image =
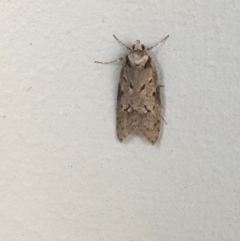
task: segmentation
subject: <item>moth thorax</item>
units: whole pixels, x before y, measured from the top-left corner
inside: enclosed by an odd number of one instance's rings
[[[149,57],[148,55],[145,51],[141,50],[134,50],[130,52],[128,56],[131,66],[140,67],[140,68],[144,66],[145,66],[146,62],[147,62]]]

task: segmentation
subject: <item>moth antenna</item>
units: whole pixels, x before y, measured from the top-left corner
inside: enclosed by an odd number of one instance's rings
[[[114,35],[113,36],[118,42],[129,50],[133,50],[132,49],[124,44]]]
[[[152,49],[160,44],[162,44],[168,39],[169,35],[167,36],[158,43],[155,45],[151,47],[147,48],[147,50],[152,50]]]
[[[109,64],[121,61],[124,59],[122,58],[117,59],[112,61],[106,62],[95,61],[95,63],[105,64]]]

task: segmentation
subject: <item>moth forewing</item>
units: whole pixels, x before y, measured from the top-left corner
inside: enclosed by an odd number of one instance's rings
[[[155,144],[158,138],[160,130],[161,119],[163,116],[161,112],[160,87],[157,71],[154,63],[147,51],[151,50],[154,47],[164,42],[169,36],[166,37],[157,44],[151,47],[146,49],[138,39],[132,47],[132,49],[124,44],[114,36],[117,41],[130,50],[126,56],[117,60],[108,62],[95,62],[99,63],[103,63],[107,64],[121,60],[122,64],[117,96],[116,121],[117,136],[120,141],[123,141],[129,134],[134,133],[145,136],[152,144]]]

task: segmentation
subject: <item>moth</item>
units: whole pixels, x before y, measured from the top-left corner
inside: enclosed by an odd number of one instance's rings
[[[158,138],[160,130],[161,120],[162,118],[164,120],[161,109],[160,88],[161,87],[158,78],[156,67],[152,59],[149,55],[148,52],[158,45],[164,43],[170,35],[167,36],[154,46],[147,48],[137,39],[131,48],[122,43],[115,35],[112,36],[122,45],[130,51],[123,57],[109,62],[103,62],[95,61],[96,63],[109,64],[120,61],[122,66],[118,88],[116,112],[116,128],[119,141],[121,142],[133,133],[144,136],[153,144],[155,144]]]

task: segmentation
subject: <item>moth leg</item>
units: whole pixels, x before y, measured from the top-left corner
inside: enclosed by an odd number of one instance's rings
[[[95,63],[105,64],[109,64],[114,63],[120,61],[122,62],[123,58],[122,57],[118,59],[112,61],[106,62],[95,61]]]
[[[155,47],[160,44],[162,44],[166,41],[169,36],[170,35],[167,36],[158,43],[151,47],[147,48],[147,50],[151,50]]]
[[[124,44],[114,35],[113,36],[118,42],[129,50],[133,50],[132,49]]]
[[[161,116],[163,120],[165,123],[166,124],[168,124],[164,116],[163,115],[162,113]]]

